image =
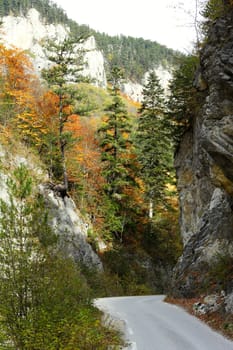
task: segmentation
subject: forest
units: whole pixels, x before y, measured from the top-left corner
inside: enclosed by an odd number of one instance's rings
[[[76,32],[76,36],[67,37],[63,42],[49,42],[46,48],[48,58],[51,62],[50,68],[42,70],[40,79],[35,75],[28,55],[15,48],[7,48],[0,43],[0,107],[0,143],[10,150],[20,147],[30,150],[43,165],[51,184],[59,185],[61,197],[71,196],[80,210],[91,222],[88,240],[103,262],[105,272],[97,272],[86,266],[76,266],[73,261],[66,258],[57,249],[57,238],[48,223],[46,204],[35,189],[38,184],[25,166],[18,166],[7,183],[8,201],[0,200],[0,220],[1,238],[0,261],[3,268],[0,274],[0,345],[5,349],[107,349],[110,344],[115,347],[121,343],[119,335],[101,324],[101,315],[93,306],[92,299],[99,296],[136,295],[154,293],[169,293],[172,271],[182,251],[178,220],[179,212],[173,158],[183,133],[192,127],[192,121],[200,96],[193,86],[193,78],[198,65],[198,49],[190,56],[176,55],[166,48],[142,39],[126,38],[113,38],[96,33],[99,44],[107,56],[113,54],[108,69],[108,91],[89,85],[80,73],[83,66],[82,53],[74,57],[75,45],[83,41],[88,32]],[[165,95],[158,78],[152,69],[143,88],[143,98],[141,104],[131,100],[120,92],[121,82],[127,77],[140,79],[144,71],[149,70],[148,62],[162,60],[171,63],[176,56],[176,69],[170,84],[170,96]],[[62,10],[49,1],[2,1],[0,5],[0,14],[24,13],[28,7],[35,6],[48,21],[71,23]],[[211,21],[215,20],[217,0],[210,0],[206,9],[206,17]],[[99,239],[105,243],[105,249],[101,252],[98,245]],[[1,161],[1,171],[6,173],[9,167]],[[124,47],[116,59],[115,50],[119,53],[119,46]],[[127,68],[133,62],[133,72]],[[116,47],[110,53],[109,46]]]
[[[82,213],[91,220],[88,240],[104,262],[104,273],[93,271],[84,266],[75,267],[73,262],[55,252],[56,238],[49,227],[45,203],[31,190],[37,185],[24,165],[16,169],[7,184],[7,190],[10,202],[0,201],[2,248],[0,258],[5,267],[1,274],[1,295],[0,312],[4,320],[2,324],[2,345],[14,338],[14,348],[25,349],[56,349],[59,341],[59,349],[70,349],[78,342],[81,349],[89,349],[93,342],[96,349],[106,349],[105,341],[119,343],[118,337],[100,325],[100,314],[92,307],[92,296],[157,293],[168,287],[168,282],[172,267],[182,250],[178,232],[178,213],[174,174],[172,163],[173,144],[171,140],[170,124],[165,116],[165,103],[162,89],[155,74],[151,74],[144,88],[144,99],[141,105],[123,96],[119,89],[124,70],[116,66],[112,68],[108,92],[83,82],[80,73],[83,57],[75,57],[71,54],[76,41],[67,37],[63,43],[49,43],[48,54],[53,63],[52,68],[42,71],[41,80],[35,76],[28,55],[17,49],[0,46],[1,65],[1,142],[7,150],[24,147],[37,156],[44,165],[50,184],[59,185],[61,196],[71,196]],[[67,313],[76,297],[78,304],[73,314]],[[4,160],[0,165],[3,173],[10,171]],[[98,240],[105,242],[105,251],[99,251]],[[82,332],[86,334],[88,345],[82,345]],[[9,250],[9,243],[13,239],[16,245]],[[65,294],[67,299],[66,307],[61,300]],[[53,339],[47,334],[53,329]],[[147,267],[141,266],[141,261],[145,261]],[[95,338],[99,332],[99,345]],[[74,297],[78,287],[80,293]],[[53,289],[53,303],[50,293]],[[68,324],[75,325],[67,329]],[[47,282],[52,289],[46,287]],[[69,276],[69,281],[63,276]]]

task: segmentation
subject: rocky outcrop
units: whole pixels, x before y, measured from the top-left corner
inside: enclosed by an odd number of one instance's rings
[[[202,289],[209,289],[207,276],[210,268],[214,265],[219,256],[233,257],[233,96],[233,59],[232,55],[233,45],[233,13],[228,12],[224,17],[217,20],[210,29],[206,45],[202,50],[200,60],[200,67],[196,81],[196,87],[203,96],[203,102],[193,122],[192,130],[185,134],[180,145],[175,162],[177,173],[181,213],[181,231],[184,243],[184,252],[175,269],[175,276],[174,291],[176,295],[187,296],[192,296]],[[233,291],[233,284],[229,282],[225,287],[228,295]],[[225,306],[229,308],[231,298],[229,296],[229,303]]]
[[[40,190],[44,197],[48,207],[51,225],[56,233],[58,234],[59,238],[60,249],[68,256],[74,259],[74,262],[81,263],[90,268],[95,268],[98,270],[102,270],[102,263],[87,241],[89,224],[82,218],[73,200],[67,196],[63,198],[58,194],[46,186],[40,186]]]
[[[42,68],[47,68],[48,64],[43,46],[43,41],[47,39],[60,39],[62,42],[69,32],[69,28],[60,24],[46,24],[40,16],[39,12],[33,8],[28,11],[27,16],[7,16],[2,18],[0,37],[5,44],[9,46],[11,45],[29,52],[36,71],[39,72]],[[91,37],[84,43],[83,48],[87,51],[84,59],[86,64],[83,72],[84,76],[87,76],[93,79],[95,85],[102,87],[107,87],[104,63],[104,58],[101,52],[97,48],[94,37]]]
[[[133,82],[129,80],[123,84],[122,85],[121,90],[134,101],[141,102],[143,98],[143,94],[142,93],[144,84],[146,83],[150,72],[147,72],[144,76],[144,77],[141,83],[135,82]],[[171,80],[172,76],[172,72],[173,68],[170,66],[164,67],[164,66],[160,64],[160,65],[154,68],[153,70],[157,76],[160,82],[161,86],[164,89],[166,96],[169,92],[169,81]]]
[[[51,225],[56,233],[59,237],[59,247],[64,254],[74,259],[75,262],[81,263],[90,268],[94,268],[98,270],[102,270],[102,264],[99,258],[88,242],[88,235],[89,223],[81,215],[74,202],[71,198],[67,197],[62,198],[56,191],[51,189],[48,185],[40,185],[39,188],[40,192],[43,196],[47,205]],[[0,156],[1,160],[0,179],[0,199],[7,203],[9,202],[9,197],[8,193],[7,182],[10,178],[14,169],[23,164],[27,167],[30,172],[30,176],[34,179],[36,183],[48,183],[48,179],[43,167],[43,166],[35,155],[22,145],[17,144],[19,149],[14,151],[9,147],[5,147],[0,144]]]

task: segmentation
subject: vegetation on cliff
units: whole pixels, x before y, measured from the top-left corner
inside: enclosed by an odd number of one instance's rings
[[[106,70],[109,74],[113,66],[118,66],[124,69],[126,77],[140,82],[144,75],[148,70],[161,64],[166,67],[168,65],[170,66],[174,64],[177,56],[181,56],[180,53],[166,47],[155,42],[141,38],[135,38],[122,35],[120,36],[110,36],[104,33],[97,32],[86,25],[80,24],[68,18],[64,10],[58,6],[55,2],[48,0],[38,0],[40,1],[30,0],[17,1],[13,0],[0,0],[0,17],[8,15],[13,15],[17,16],[26,15],[28,10],[33,7],[33,8],[37,9],[43,19],[49,23],[60,23],[66,25],[71,29],[71,33],[76,37],[94,35],[99,49],[103,52],[106,63]]]

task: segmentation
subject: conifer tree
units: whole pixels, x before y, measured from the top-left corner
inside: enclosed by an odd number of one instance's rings
[[[180,63],[178,68],[174,73],[173,78],[170,83],[170,88],[169,86],[170,93],[169,98],[167,102],[167,115],[172,127],[171,131],[173,140],[176,146],[179,144],[181,138],[185,131],[190,127],[192,123],[192,119],[198,104],[197,100],[198,96],[197,92],[193,85],[194,75],[196,71],[198,64],[198,57],[193,55],[189,55],[180,59]]]
[[[125,105],[120,95],[120,87],[123,77],[122,71],[119,67],[113,66],[111,73],[111,89],[112,101],[106,109],[107,115],[104,121],[98,130],[99,136],[99,144],[102,152],[101,157],[103,164],[103,170],[102,174],[105,179],[106,183],[105,187],[104,206],[106,209],[105,224],[108,229],[114,236],[122,242],[124,230],[130,218],[127,214],[128,209],[128,201],[129,197],[126,190],[135,185],[134,174],[134,166],[131,155],[132,155],[132,147],[131,134],[132,126],[130,125],[129,116]]]
[[[146,190],[145,191],[150,204],[150,209],[149,216],[153,217],[153,206],[163,200],[167,182],[169,181],[172,161],[172,149],[171,140],[169,136],[169,129],[164,117],[165,112],[164,99],[164,92],[155,73],[151,72],[149,75],[148,80],[143,89],[143,98],[142,105],[139,111],[138,127],[136,134],[136,142],[138,150],[138,157],[141,168],[141,175],[145,183]]]
[[[8,198],[6,201],[0,200],[0,236],[1,240],[0,259],[0,305],[1,323],[5,332],[11,337],[16,349],[24,349],[26,333],[29,321],[33,322],[33,312],[39,302],[37,295],[36,289],[40,289],[42,281],[39,271],[41,266],[44,262],[46,249],[56,242],[56,238],[48,224],[48,217],[41,200],[34,197],[32,191],[33,183],[28,171],[23,164],[16,169],[12,178],[8,179],[7,188]]]
[[[130,164],[129,157],[131,141],[130,136],[131,128],[128,113],[121,97],[119,87],[123,77],[121,69],[117,67],[113,67],[111,76],[112,90],[111,89],[112,100],[111,104],[107,107],[107,118],[99,129],[98,131],[100,136],[100,146],[102,149],[102,160],[104,164],[104,169],[103,174],[107,181],[107,193],[111,196],[121,196],[124,187],[131,181],[130,176]]]
[[[43,70],[42,75],[52,89],[58,96],[58,112],[56,117],[58,118],[58,139],[63,177],[64,192],[68,190],[68,179],[66,161],[66,149],[71,139],[71,133],[65,131],[65,125],[73,111],[77,86],[70,83],[76,83],[87,80],[81,75],[84,63],[83,59],[84,51],[78,44],[84,43],[84,36],[77,39],[75,39],[68,37],[61,42],[51,41],[50,40],[46,48],[48,58],[51,63],[50,68]]]

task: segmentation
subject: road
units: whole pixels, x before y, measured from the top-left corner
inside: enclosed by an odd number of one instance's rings
[[[233,342],[225,338],[212,330],[205,324],[196,318],[192,316],[179,307],[163,302],[164,296],[142,296],[138,297],[123,297],[103,298],[95,300],[95,305],[104,312],[109,314],[115,319],[125,320],[125,338],[132,344],[126,349],[137,350],[233,350]]]

